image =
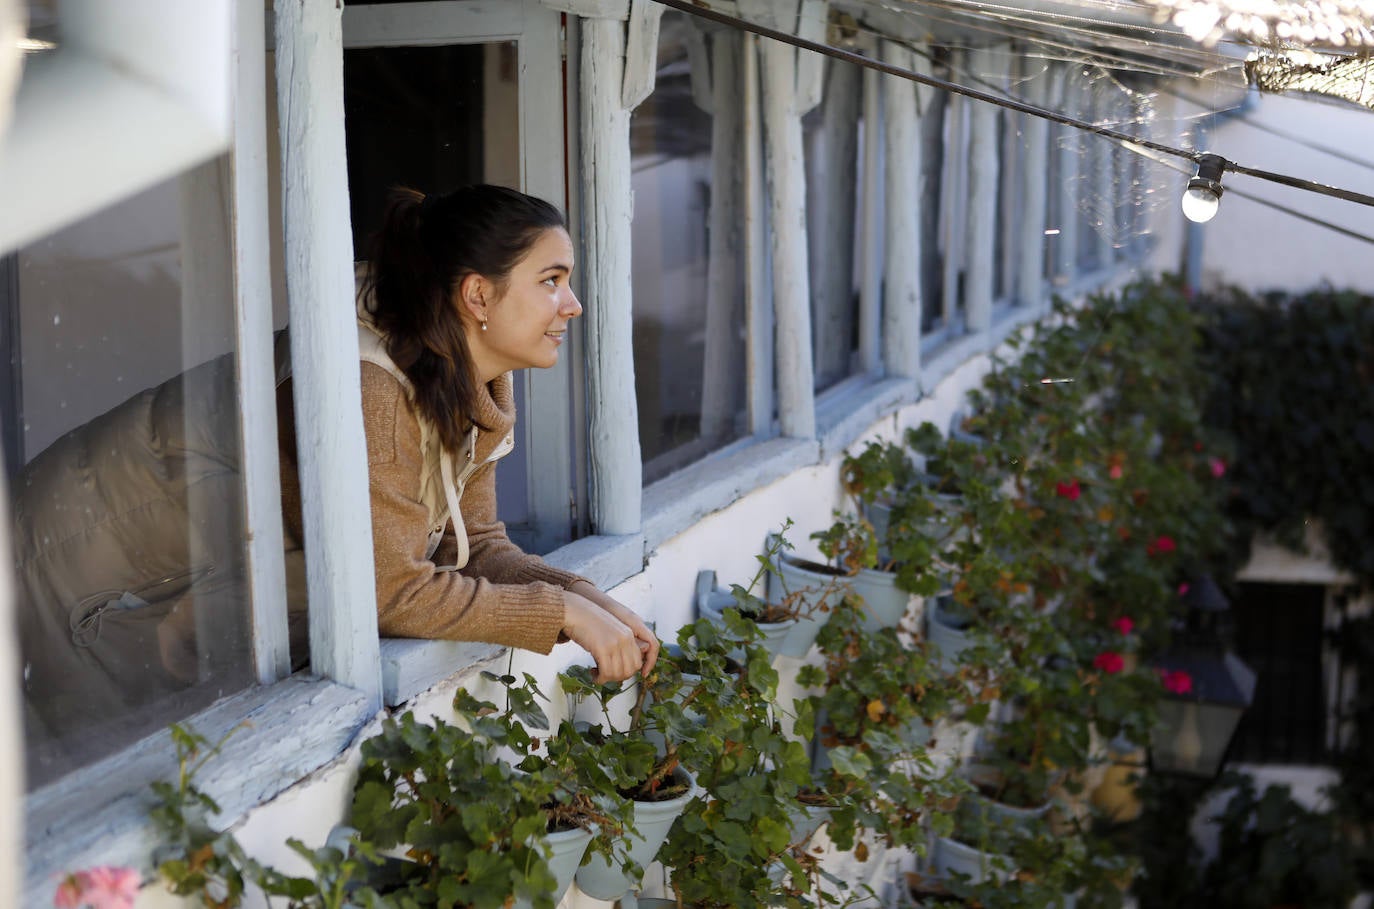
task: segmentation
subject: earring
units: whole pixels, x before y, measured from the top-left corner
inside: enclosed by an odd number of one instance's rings
[[[481,322],[481,331],[486,332],[487,330],[487,320],[483,319]]]

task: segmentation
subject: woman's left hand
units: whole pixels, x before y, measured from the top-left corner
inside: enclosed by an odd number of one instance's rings
[[[660,643],[657,637],[637,614],[587,581],[578,581],[568,589],[590,600],[630,628],[635,637],[644,656],[641,674],[646,677],[652,670],[659,654]]]

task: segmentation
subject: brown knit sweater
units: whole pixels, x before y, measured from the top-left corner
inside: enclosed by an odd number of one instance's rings
[[[382,367],[366,362],[361,364],[363,417],[367,443],[379,630],[382,636],[491,642],[546,653],[559,640],[564,621],[561,591],[582,578],[548,565],[512,544],[496,514],[495,463],[483,463],[514,425],[515,413],[509,375],[490,383],[479,405],[478,422],[492,428],[479,433],[473,460],[482,465],[468,479],[459,502],[470,550],[468,563],[458,571],[439,571],[437,566],[454,564],[458,547],[451,520],[432,559],[425,557],[428,541],[427,510],[420,496],[423,462],[419,422],[404,387]],[[302,539],[293,432],[282,438],[282,482],[288,533]],[[279,414],[291,419],[289,382],[278,396]]]

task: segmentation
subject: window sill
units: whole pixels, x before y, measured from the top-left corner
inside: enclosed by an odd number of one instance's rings
[[[644,546],[646,553],[708,515],[726,507],[748,493],[819,461],[820,447],[817,441],[808,439],[774,438],[718,453],[651,485],[644,490],[642,506]]]
[[[817,401],[816,416],[819,432],[822,461],[837,456],[881,419],[894,413],[901,407],[919,401],[922,394],[916,382],[907,378],[882,378],[866,382],[842,385],[826,392]]]
[[[196,784],[220,805],[220,819],[230,823],[341,756],[373,717],[364,694],[334,683],[299,674],[273,686],[253,688],[225,698],[185,723],[214,743],[241,724],[247,725],[228,738],[220,755],[209,762],[198,775]],[[176,779],[176,755],[164,731],[29,794],[25,803],[26,857],[24,906],[50,905],[59,874],[91,865],[123,865],[148,870],[158,837],[148,816],[151,782]]]

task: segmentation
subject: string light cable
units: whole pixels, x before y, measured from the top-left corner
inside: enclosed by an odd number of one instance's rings
[[[1246,166],[1213,153],[1183,149],[1102,126],[1009,97],[1003,97],[936,77],[922,74],[856,53],[756,23],[700,4],[699,0],[654,0],[659,4],[691,15],[750,32],[756,35],[876,71],[1081,130],[1139,148],[1186,160],[1199,167],[1206,163],[1209,170],[1219,167],[1216,182],[1219,187],[1221,173],[1231,172],[1368,206],[1374,207],[1374,196],[1324,184],[1298,177]]]

